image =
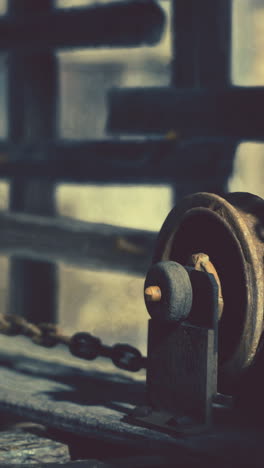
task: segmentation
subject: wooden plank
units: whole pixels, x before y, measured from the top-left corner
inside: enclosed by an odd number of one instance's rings
[[[45,1],[35,10],[35,2],[27,1],[24,9],[22,0],[21,5],[15,0],[9,0],[9,12],[11,13],[15,7],[19,16],[15,18],[10,15],[0,19],[0,49],[14,49],[22,51],[37,51],[45,49],[72,47],[132,47],[144,45],[153,45],[159,41],[163,32],[165,24],[165,16],[163,11],[155,1],[149,0],[130,0],[119,2],[108,2],[102,5],[94,5],[84,8],[75,8],[60,10],[48,11],[53,2]]]
[[[144,276],[150,263],[157,233],[149,231],[133,229],[103,224],[83,222],[63,217],[56,218],[9,212],[0,212],[0,254],[17,256],[37,260],[41,259],[47,261],[60,261],[89,269],[114,270]]]
[[[107,360],[99,359],[94,363],[83,361],[73,357],[61,346],[54,349],[44,349],[32,344],[25,339],[0,336],[0,347],[1,376],[0,385],[0,409],[7,412],[45,425],[68,434],[71,441],[76,444],[76,450],[86,447],[86,453],[93,453],[93,458],[111,458],[110,452],[103,449],[116,446],[116,454],[119,450],[119,457],[142,455],[147,455],[171,458],[174,464],[183,459],[185,452],[189,457],[189,462],[207,461],[207,466],[217,458],[216,466],[245,466],[262,466],[264,455],[264,435],[261,429],[239,425],[231,416],[218,418],[208,433],[191,435],[186,438],[171,436],[158,431],[141,428],[122,422],[123,418],[134,406],[145,403],[145,371],[133,375],[117,370]]]
[[[63,346],[56,347],[56,351],[38,347],[22,337],[12,338],[1,336],[0,341],[1,381],[0,386],[0,409],[48,426],[76,434],[117,441],[121,443],[126,441],[134,446],[138,443],[142,446],[154,436],[153,442],[159,440],[159,433],[153,434],[147,430],[135,428],[121,421],[122,417],[137,404],[144,401],[144,388],[145,372],[141,371],[136,374],[118,370],[109,361],[99,358],[95,363],[74,358]],[[173,439],[169,436],[163,435],[163,441],[173,444]]]
[[[0,460],[1,466],[12,465],[20,466],[32,464],[37,464],[38,466],[44,462],[46,463],[67,463],[70,459],[69,453],[67,445],[49,439],[45,437],[40,437],[30,432],[15,427],[8,430],[0,431]]]
[[[218,136],[252,140],[257,139],[263,140],[262,111],[264,100],[264,87],[246,88],[233,86],[228,88],[210,90],[202,89],[195,89],[191,90],[170,88],[130,88],[111,91],[109,95],[109,112],[108,129],[113,133],[123,132],[129,134],[160,134],[173,130],[182,137],[201,136]]]

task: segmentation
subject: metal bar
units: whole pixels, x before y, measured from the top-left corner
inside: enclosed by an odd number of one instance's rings
[[[172,0],[172,35],[173,57],[171,68],[171,86],[181,88],[208,88],[225,87],[230,85],[231,49],[231,32],[232,0],[199,0]],[[219,174],[218,164],[216,164],[215,171],[206,181],[199,178],[194,179],[191,170],[189,180],[174,183],[175,200],[195,191],[211,191],[215,193],[224,193],[231,173],[236,145],[230,145],[220,156],[222,160],[229,160],[230,173]],[[201,144],[198,149],[194,147],[195,153],[195,158],[202,160],[206,147]],[[216,145],[212,155],[218,152]]]
[[[8,148],[6,154],[3,144],[0,159],[0,177],[14,177],[18,179],[37,178],[47,180],[85,183],[90,182],[114,184],[144,183],[149,184],[180,183],[191,179],[193,184],[199,178],[200,184],[204,184],[206,180],[216,183],[222,177],[226,177],[231,166],[228,150],[236,148],[236,140],[219,138],[184,140],[169,140],[165,138],[123,141],[117,140],[74,142],[56,141],[19,145],[14,150],[16,156],[13,161],[8,161]]]
[[[178,146],[178,141],[166,139],[165,136],[159,138],[117,139],[112,138],[89,140],[47,139],[45,140],[20,142],[14,146],[11,141],[4,140],[0,140],[0,169],[10,162],[9,151],[12,150],[12,162],[17,163],[26,161],[35,161],[52,163],[54,160],[61,163],[74,161],[76,157],[78,161],[97,158],[102,158],[106,161],[119,163],[130,162],[132,164],[140,162],[150,155],[158,155],[160,151],[166,151],[172,146]]]
[[[230,84],[230,65],[231,43],[231,18],[232,0],[202,0],[198,2],[195,0],[173,0],[173,43],[174,59],[172,65],[172,85],[180,87],[208,87],[219,86],[223,87]]]
[[[9,140],[12,144],[10,151],[10,160],[16,157],[15,145],[19,144],[32,143],[46,139],[54,138],[56,134],[57,80],[57,64],[55,55],[51,51],[25,52],[13,50],[9,55],[8,83],[9,129]],[[53,264],[21,259],[12,259],[10,273],[9,302],[9,309],[11,313],[19,313],[31,321],[36,322],[56,321],[57,305],[57,283],[56,268]],[[31,180],[15,178],[11,181],[10,190],[10,210],[50,215],[55,215],[54,186],[52,182],[41,180]],[[53,12],[53,2],[49,0],[41,3],[41,7],[39,10],[39,2],[33,2],[29,0],[11,0],[8,4],[8,21],[16,23],[30,20],[34,22],[35,15],[46,13],[47,17]],[[18,41],[20,40],[17,28],[14,34]],[[8,42],[13,37],[6,34],[5,38]]]
[[[109,2],[103,5],[96,5],[85,8],[75,8],[68,10],[59,10],[48,11],[49,2],[42,3],[39,9],[39,2],[36,10],[36,2],[31,2],[23,7],[23,1],[17,8],[17,0],[9,0],[9,12],[15,4],[18,12],[17,18],[10,14],[0,20],[0,49],[12,49],[36,51],[47,49],[70,47],[132,47],[142,45],[153,45],[159,41],[163,32],[165,23],[165,16],[163,11],[155,1],[149,0],[129,0],[121,2]],[[21,12],[27,14],[19,16]]]
[[[138,134],[147,133],[151,134],[167,132],[174,129],[181,137],[206,136],[219,136],[250,140],[263,139],[262,111],[264,103],[264,87],[246,88],[236,86],[228,88],[218,88],[213,90],[197,89],[190,90],[186,89],[164,88],[139,88],[112,90],[109,96],[110,113],[108,123],[109,130],[113,132],[121,132]]]
[[[47,217],[21,213],[5,212],[0,212],[0,252],[4,255],[13,255],[28,259],[69,263],[84,268],[107,270],[111,270],[144,276],[150,263],[157,233],[143,230],[132,229],[104,224],[89,223],[61,217]],[[42,286],[46,292],[46,283]],[[40,296],[39,301],[44,300]]]
[[[203,0],[201,5],[200,12],[198,17],[200,37],[199,44],[200,49],[199,54],[199,83],[200,87],[205,87],[210,88],[219,87],[223,88],[230,85],[231,77],[231,56],[232,44],[231,40],[232,16],[232,0]],[[195,2],[196,9],[199,9],[199,3]]]
[[[198,46],[196,38],[196,28],[197,18],[194,14],[196,0],[173,0],[172,5],[172,36],[173,58],[171,65],[171,85],[179,87],[192,87],[197,85],[198,74],[197,65],[197,50]],[[201,2],[199,2],[199,6],[201,6]]]

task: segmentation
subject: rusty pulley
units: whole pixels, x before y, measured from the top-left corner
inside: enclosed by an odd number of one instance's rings
[[[185,198],[170,212],[161,229],[158,239],[153,260],[154,265],[172,261],[184,266],[190,265],[190,260],[206,270],[205,261],[211,261],[207,265],[208,271],[214,274],[218,287],[218,380],[217,387],[220,392],[232,394],[237,383],[246,370],[252,365],[257,352],[263,328],[263,234],[264,202],[261,198],[248,193],[231,193],[224,198],[214,194],[206,193],[196,193]],[[162,291],[148,289],[145,297],[146,301],[158,302],[164,300],[168,305],[168,298],[162,298]]]

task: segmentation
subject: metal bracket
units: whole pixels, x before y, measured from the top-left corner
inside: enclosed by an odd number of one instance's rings
[[[193,290],[199,290],[196,296],[199,299],[194,301],[187,321],[181,322],[168,322],[152,318],[149,322],[147,368],[147,397],[149,406],[136,408],[132,414],[125,418],[127,422],[159,430],[163,432],[190,434],[206,431],[211,424],[212,406],[213,400],[217,392],[217,331],[218,309],[218,287],[213,275],[196,271],[190,269]]]
[[[176,435],[183,434],[189,435],[208,431],[210,425],[205,423],[201,424],[186,416],[173,416],[169,411],[155,410],[151,407],[145,406],[135,408],[131,415],[125,416],[122,421],[135,425],[157,430],[163,432]]]

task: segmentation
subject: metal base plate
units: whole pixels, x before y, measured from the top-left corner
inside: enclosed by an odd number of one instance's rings
[[[132,414],[124,417],[123,420],[128,423],[139,426],[157,430],[169,434],[174,434],[178,435],[185,434],[197,434],[208,431],[211,425],[205,423],[203,424],[197,422],[186,416],[175,416],[168,412],[164,411],[159,411],[152,409],[149,407],[137,407]]]

